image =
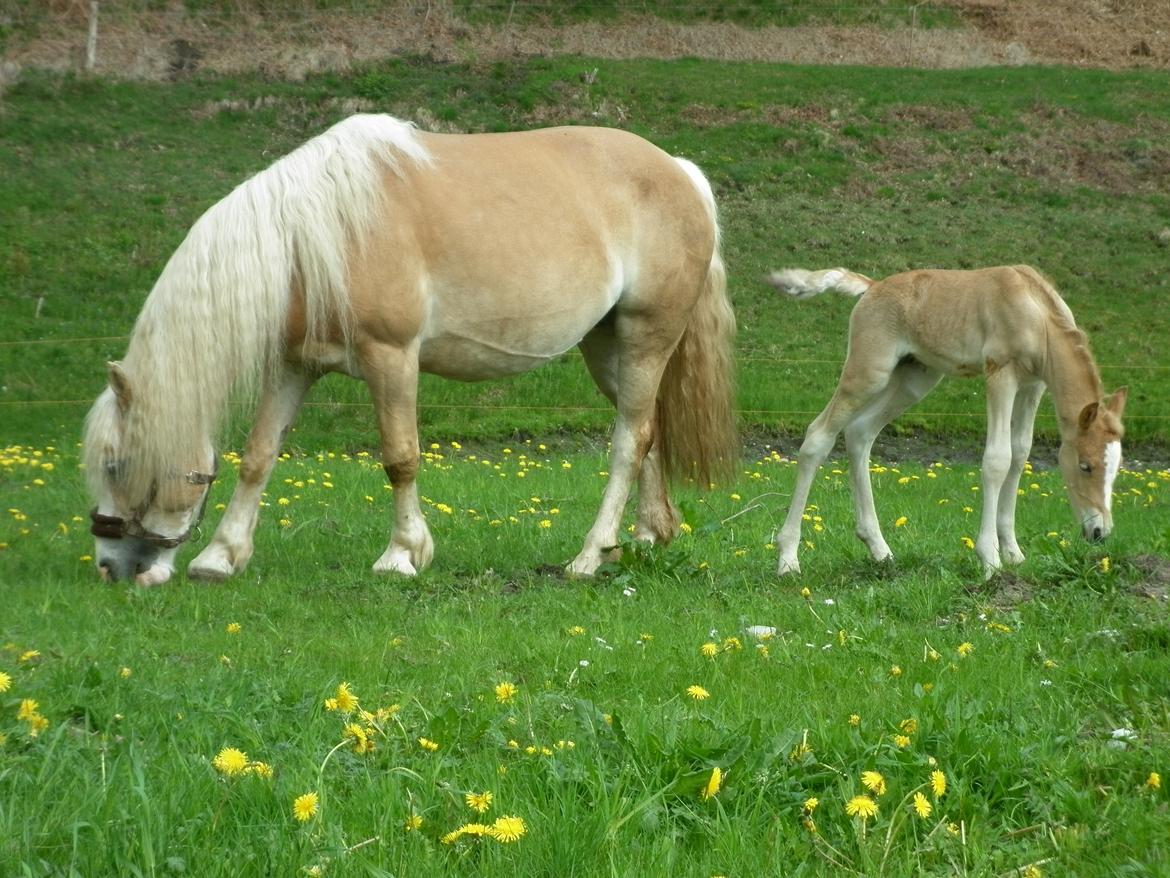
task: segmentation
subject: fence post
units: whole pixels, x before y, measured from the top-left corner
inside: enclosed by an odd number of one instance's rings
[[[98,0],[91,0],[90,5],[90,10],[88,34],[86,49],[85,70],[91,72],[95,69],[96,59],[98,28],[98,18],[99,4]]]

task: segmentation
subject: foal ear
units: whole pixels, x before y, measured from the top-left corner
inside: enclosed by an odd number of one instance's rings
[[[1128,395],[1128,386],[1123,386],[1115,391],[1112,395],[1105,400],[1106,407],[1111,413],[1120,418],[1125,408]]]
[[[1093,402],[1086,405],[1080,413],[1078,420],[1079,428],[1083,431],[1088,429],[1096,418],[1098,414],[1099,406],[1099,402]]]
[[[132,394],[129,379],[120,362],[111,360],[108,364],[108,372],[109,384],[115,395],[120,409],[124,412],[129,406],[132,400]]]

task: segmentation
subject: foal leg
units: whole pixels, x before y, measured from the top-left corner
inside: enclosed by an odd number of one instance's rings
[[[636,539],[652,543],[667,544],[676,536],[682,516],[670,500],[658,446],[657,430],[655,429],[650,448],[641,464],[638,479],[638,496],[637,515],[634,534]],[[616,406],[618,394],[618,348],[612,323],[605,321],[593,330],[581,341],[580,346],[590,373],[601,392]]]
[[[414,343],[404,348],[382,342],[363,345],[360,351],[362,372],[369,387],[376,411],[381,438],[383,466],[393,488],[394,520],[389,545],[373,566],[374,573],[397,573],[413,575],[430,564],[433,556],[433,541],[419,503],[416,478],[419,467],[419,451],[417,427],[418,344]]]
[[[1011,366],[998,369],[987,376],[987,409],[988,415],[987,438],[982,467],[983,508],[979,535],[976,541],[976,554],[983,563],[985,576],[989,577],[1002,566],[997,525],[999,517],[999,503],[1012,461],[1012,416],[1020,384]]]
[[[221,580],[243,570],[253,553],[253,535],[257,522],[260,499],[274,467],[283,440],[316,376],[291,367],[286,367],[274,378],[265,384],[257,410],[256,418],[247,441],[236,488],[211,541],[188,565],[188,575],[194,579]]]
[[[1024,556],[1017,543],[1015,531],[1015,513],[1020,479],[1028,458],[1032,444],[1035,415],[1045,388],[1042,383],[1037,382],[1020,387],[1014,402],[1011,423],[1011,463],[998,500],[997,530],[1002,561],[1009,564],[1018,564],[1024,562]]]
[[[872,446],[876,437],[882,429],[904,411],[927,395],[939,382],[942,374],[916,362],[908,362],[898,366],[891,376],[889,384],[877,397],[858,413],[845,429],[846,446],[849,458],[850,477],[854,504],[857,536],[866,544],[874,561],[883,561],[892,558],[892,553],[883,537],[874,505],[869,465]]]
[[[654,435],[653,413],[659,384],[667,361],[684,327],[680,322],[677,335],[664,330],[662,314],[647,314],[616,314],[614,320],[614,337],[618,355],[616,398],[617,417],[613,434],[609,477],[598,514],[581,551],[568,567],[568,573],[576,575],[592,575],[601,564],[606,550],[617,544],[621,516],[631,488],[653,443]],[[665,495],[660,473],[656,479],[661,494],[659,501],[654,501],[655,490],[649,493],[649,503],[658,504]]]
[[[892,359],[893,346],[889,346],[890,355],[871,363],[864,363],[851,357],[847,361],[833,398],[807,429],[798,457],[798,470],[791,503],[784,522],[776,536],[779,575],[795,574],[801,572],[797,555],[801,537],[801,525],[812,482],[819,468],[832,449],[838,435],[886,386],[897,362]]]

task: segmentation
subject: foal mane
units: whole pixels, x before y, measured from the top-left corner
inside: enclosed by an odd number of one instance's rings
[[[1029,280],[1032,288],[1046,304],[1048,316],[1048,350],[1046,356],[1050,369],[1058,368],[1057,359],[1066,360],[1071,356],[1082,378],[1087,385],[1094,400],[1102,399],[1104,391],[1098,367],[1091,351],[1087,335],[1076,324],[1073,314],[1050,280],[1031,266],[1017,266],[1017,270]],[[1059,346],[1060,350],[1054,350],[1054,342]]]
[[[308,341],[319,340],[335,325],[349,338],[348,257],[354,247],[360,248],[385,209],[381,174],[386,171],[401,173],[402,158],[424,165],[432,160],[409,123],[382,115],[357,115],[342,121],[246,181],[202,215],[167,262],[136,322],[123,363],[132,393],[125,417],[117,418],[119,401],[107,389],[95,404],[86,421],[85,460],[91,484],[100,478],[112,452],[125,464],[125,490],[132,496],[143,496],[166,471],[189,465],[220,432],[233,391],[249,392],[279,365],[292,287],[303,293]]]

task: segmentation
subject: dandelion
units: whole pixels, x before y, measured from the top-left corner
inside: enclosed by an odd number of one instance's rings
[[[914,809],[918,816],[923,819],[927,819],[931,814],[933,809],[931,804],[925,796],[920,792],[915,792],[913,802]]]
[[[1145,786],[1153,793],[1161,789],[1161,778],[1159,773],[1155,771],[1150,773],[1145,782]]]
[[[867,795],[858,795],[849,800],[845,805],[845,809],[848,816],[860,817],[862,820],[866,820],[876,815],[878,810],[877,803]]]
[[[853,727],[859,727],[861,719],[858,714],[854,713],[848,717],[848,724]]]
[[[425,737],[418,738],[418,742],[421,748],[429,752],[436,752],[439,748],[439,744]]]
[[[227,625],[225,629],[226,633],[231,634],[238,634],[241,630],[241,625],[237,622],[232,622]]]
[[[702,645],[699,650],[702,655],[707,658],[713,658],[717,656],[719,652],[719,648],[717,644],[713,642],[707,642]]]
[[[811,815],[815,811],[819,804],[819,799],[816,797],[810,797],[803,803],[803,811],[807,814]]]
[[[905,516],[901,516],[897,518],[894,524],[895,528],[904,527],[907,523],[909,519]]]
[[[230,777],[243,773],[248,765],[247,754],[235,748],[223,748],[212,760],[213,766],[222,773]]]
[[[125,666],[120,669],[119,674],[121,678],[125,679],[129,678],[132,674],[131,668]]]
[[[907,735],[912,735],[917,733],[919,725],[917,720],[913,718],[908,718],[900,722],[899,727],[902,732]]]
[[[481,793],[476,793],[470,792],[465,794],[464,798],[467,805],[473,810],[480,814],[482,814],[489,810],[493,801],[493,793],[490,791],[485,791]]]
[[[709,779],[701,792],[701,798],[705,801],[709,800],[717,794],[722,784],[722,770],[717,766],[713,769]]]
[[[293,801],[292,810],[293,815],[296,820],[303,823],[309,821],[318,813],[319,803],[319,799],[317,793],[313,792],[309,792],[299,796]]]
[[[511,843],[517,841],[527,833],[527,828],[522,818],[514,816],[504,816],[494,821],[487,834],[499,843]]]
[[[272,766],[263,762],[257,761],[249,763],[245,771],[265,779],[272,779],[274,772]]]
[[[440,841],[444,844],[452,844],[463,836],[468,835],[474,837],[482,837],[488,834],[490,830],[489,826],[479,823],[470,823],[462,826],[444,836]]]
[[[359,706],[359,702],[355,692],[354,694],[347,682],[341,682],[337,688],[335,696],[326,700],[324,704],[327,710],[334,711],[339,711],[343,713],[351,713]]]
[[[900,677],[902,673],[902,668],[898,665],[892,665],[889,671],[890,676],[896,678]]]
[[[1023,870],[1022,874],[1023,878],[1042,878],[1043,873],[1037,864],[1030,864]]]
[[[496,686],[494,690],[497,702],[504,704],[512,702],[518,692],[518,687],[510,681],[503,681]]]
[[[945,793],[947,788],[947,779],[945,773],[938,769],[931,771],[930,778],[930,782],[933,795],[936,800],[940,799]]]
[[[4,672],[0,671],[0,693],[6,692],[11,688],[12,679],[10,675]]]
[[[19,662],[24,663],[32,662],[40,658],[41,654],[39,650],[31,649],[22,653],[19,658]]]
[[[904,749],[909,746],[912,742],[910,737],[902,734],[896,734],[892,736],[892,740],[896,747],[900,749]]]
[[[869,791],[879,796],[884,795],[887,789],[885,779],[881,773],[874,771],[866,771],[861,774],[861,782]]]
[[[542,519],[539,523],[539,527],[543,529],[548,529],[552,527],[552,523],[550,519]]]
[[[1109,556],[1105,556],[1100,559],[1099,564],[1100,570],[1105,573],[1109,572],[1111,568],[1111,561]]]
[[[969,550],[973,550],[975,547],[975,541],[968,536],[963,536],[961,539],[963,546]]]
[[[958,654],[962,657],[968,657],[974,650],[974,645],[969,642],[962,642],[957,648]]]
[[[423,824],[423,818],[416,814],[411,814],[404,822],[404,831],[409,832],[415,831],[421,828]]]
[[[705,688],[697,685],[693,685],[686,688],[686,694],[696,701],[701,701],[709,698],[710,694]]]
[[[801,589],[800,593],[803,598],[807,600],[811,598],[811,590],[806,586]]]
[[[570,636],[579,636],[585,634],[586,630],[584,627],[577,625],[566,629],[566,633]]]

